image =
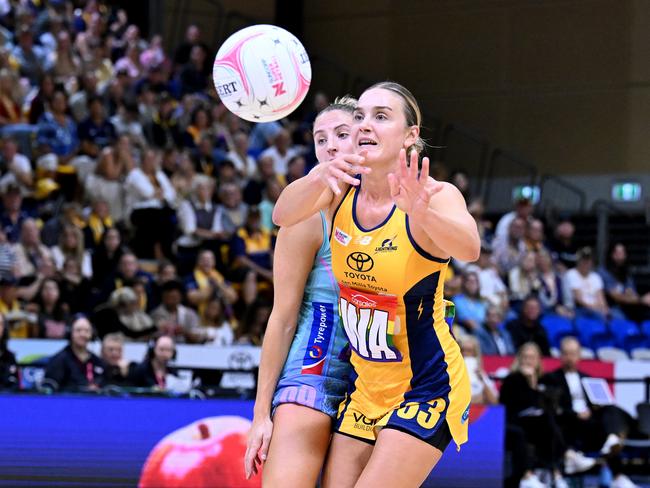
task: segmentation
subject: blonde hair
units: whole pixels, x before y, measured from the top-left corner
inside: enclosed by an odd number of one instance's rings
[[[542,363],[542,355],[541,350],[537,344],[533,342],[525,342],[518,350],[516,356],[512,364],[511,369],[512,372],[519,372],[521,367],[521,358],[523,354],[526,349],[534,349],[537,354],[539,359],[538,363],[535,368],[535,372],[538,378],[542,376],[543,372]]]
[[[336,110],[340,110],[352,114],[357,106],[357,99],[347,94],[343,96],[336,98],[333,103],[329,104],[327,107],[322,110],[317,114],[316,119],[324,114]]]
[[[379,88],[393,92],[401,98],[403,102],[403,108],[407,127],[415,126],[421,129],[422,117],[418,103],[412,93],[402,85],[396,82],[390,81],[383,81],[373,85],[366,90],[375,89]],[[424,140],[418,136],[415,142],[407,148],[407,156],[414,150],[420,153],[424,150],[425,146]]]

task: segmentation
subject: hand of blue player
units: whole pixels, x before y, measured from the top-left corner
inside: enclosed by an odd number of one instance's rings
[[[251,429],[248,436],[247,448],[244,459],[244,467],[247,480],[254,474],[258,474],[258,466],[261,467],[266,460],[268,453],[269,446],[273,429],[273,423],[269,417],[261,419],[254,419]]]
[[[410,164],[407,165],[406,150],[402,149],[399,156],[399,167],[397,171],[388,175],[388,179],[392,199],[399,209],[410,215],[416,214],[427,210],[431,198],[444,187],[443,183],[435,180],[429,176],[429,160],[427,157],[423,158],[421,170],[418,175],[418,152],[412,151],[410,157]]]
[[[365,152],[358,155],[354,154],[344,154],[338,156],[332,160],[319,163],[314,170],[318,172],[318,176],[332,191],[335,195],[339,195],[341,191],[339,183],[349,184],[355,186],[359,185],[359,180],[353,177],[354,175],[371,173],[371,169],[363,165],[365,161]]]

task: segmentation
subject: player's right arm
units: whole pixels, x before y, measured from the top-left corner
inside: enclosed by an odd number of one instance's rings
[[[322,242],[321,220],[319,214],[315,214],[306,221],[294,226],[281,228],[278,234],[274,256],[274,304],[267,326],[262,347],[258,378],[258,385],[254,411],[254,419],[248,439],[248,444],[244,462],[247,478],[258,472],[258,468],[266,459],[273,427],[271,416],[272,401],[279,377],[286,360],[295,333],[299,311],[301,306],[306,282],[313,265],[316,253]]]
[[[313,168],[308,175],[293,182],[283,190],[274,207],[273,214],[273,222],[280,227],[290,226],[302,221],[321,210],[327,209],[337,197],[341,195],[344,189],[349,185],[357,186],[360,182],[353,175],[370,173],[370,169],[364,165],[365,159],[362,155],[346,154],[329,161],[320,163]]]

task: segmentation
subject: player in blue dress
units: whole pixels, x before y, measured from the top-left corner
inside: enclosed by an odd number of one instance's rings
[[[315,486],[329,446],[333,420],[347,389],[351,367],[345,352],[348,341],[340,324],[338,312],[338,285],[332,273],[328,223],[324,213],[320,212],[299,224],[280,229],[274,255],[274,304],[263,342],[253,424],[250,432],[245,462],[247,477],[256,474],[263,463],[263,486]],[[355,100],[344,97],[322,111],[314,122],[314,139],[317,159],[322,162],[333,159],[340,153],[349,153],[353,151],[350,133]]]

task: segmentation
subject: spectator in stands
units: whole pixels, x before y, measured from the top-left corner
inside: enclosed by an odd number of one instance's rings
[[[11,275],[0,276],[0,313],[4,318],[4,323],[8,330],[11,338],[23,338],[38,337],[37,331],[36,318],[24,310],[18,298],[18,293],[17,280]]]
[[[51,247],[57,246],[60,242],[63,231],[66,226],[72,226],[82,228],[85,224],[81,207],[77,202],[65,202],[62,206],[60,211],[47,221],[43,226],[40,233],[41,239],[44,245]]]
[[[232,135],[234,148],[227,154],[227,158],[232,161],[240,177],[245,179],[252,177],[256,169],[255,161],[249,153],[249,140],[248,135],[244,130],[240,130]]]
[[[128,135],[133,144],[141,150],[145,150],[147,146],[143,127],[140,121],[139,107],[135,101],[131,99],[126,99],[118,109],[116,115],[110,118],[110,121],[114,126],[118,136]]]
[[[205,310],[204,316],[201,321],[201,325],[205,331],[204,333],[207,341],[216,345],[223,346],[227,346],[232,345],[235,339],[234,326],[231,318],[229,318],[231,307],[227,306],[221,298],[215,298],[207,303]]]
[[[92,320],[96,325],[100,338],[110,333],[120,333],[132,340],[144,341],[149,339],[157,330],[153,321],[150,316],[141,309],[140,298],[133,288],[125,286],[112,292],[107,303],[99,306],[96,310]]]
[[[519,196],[514,203],[515,207],[514,210],[503,215],[497,224],[495,231],[495,239],[503,240],[507,240],[510,233],[511,223],[516,217],[523,221],[522,237],[526,226],[533,213],[534,209],[532,201],[527,197]]]
[[[577,315],[584,315],[599,318],[604,320],[609,316],[610,312],[604,294],[604,286],[602,278],[593,270],[593,257],[591,248],[586,247],[579,250],[577,254],[577,266],[567,271],[564,277],[565,291],[569,294],[569,298],[575,306]]]
[[[97,390],[104,385],[106,369],[104,362],[87,348],[93,336],[93,327],[86,317],[77,317],[72,323],[69,343],[65,348],[50,359],[45,374],[45,379],[58,391]]]
[[[468,204],[468,210],[470,214],[476,222],[481,242],[486,243],[491,243],[494,236],[494,232],[492,222],[484,218],[485,209],[483,201],[479,198],[475,196]]]
[[[134,164],[130,151],[130,143],[127,136],[123,136],[119,141],[116,148],[108,147],[102,149],[94,172],[88,176],[85,182],[85,191],[87,195],[92,195],[94,199],[100,199],[107,202],[111,219],[115,222],[120,222],[125,218],[126,212],[124,204],[124,192],[122,179]]]
[[[214,191],[214,180],[204,175],[199,175],[194,180],[192,198],[184,200],[180,203],[177,214],[180,229],[182,234],[177,241],[178,255],[182,265],[188,261],[194,264],[199,247],[209,247],[217,250],[219,241],[223,241],[230,237],[223,232],[223,207],[213,203]]]
[[[18,146],[16,140],[9,136],[2,137],[2,149],[0,153],[0,164],[3,174],[0,180],[0,189],[5,193],[10,185],[18,186],[23,197],[31,194],[34,183],[34,177],[32,167],[29,159],[24,155],[18,152]]]
[[[288,130],[283,128],[273,137],[273,145],[266,149],[259,157],[270,157],[273,161],[274,172],[279,175],[286,175],[287,173],[289,161],[294,157],[300,154],[300,150],[296,147],[291,147],[291,136]]]
[[[221,202],[221,209],[223,213],[223,219],[222,224],[223,232],[228,236],[232,236],[241,227],[245,224],[248,208],[246,204],[242,201],[242,192],[238,185],[231,183],[225,183],[219,189],[219,198]]]
[[[65,86],[70,84],[70,82],[76,79],[82,72],[82,67],[80,58],[76,55],[72,48],[70,34],[65,30],[61,30],[58,34],[56,40],[56,50],[52,52],[47,61],[47,65],[52,67],[47,71],[54,75],[55,81]]]
[[[160,159],[160,153],[153,149],[147,149],[144,154],[140,168],[134,168],[128,175],[125,182],[126,189],[127,207],[130,211],[131,222],[135,228],[135,236],[133,242],[135,252],[142,258],[154,258],[171,257],[171,247],[173,236],[173,225],[172,220],[174,213],[171,207],[175,202],[176,194],[169,180],[159,167]]]
[[[462,288],[462,293],[453,297],[453,300],[456,306],[456,317],[459,324],[471,333],[482,327],[485,322],[487,309],[487,303],[480,297],[479,280],[477,273],[470,272],[463,275]]]
[[[186,279],[187,297],[189,303],[197,308],[200,318],[205,321],[205,311],[208,303],[216,297],[220,297],[224,299],[226,303],[231,304],[235,303],[238,297],[236,292],[233,288],[215,268],[215,257],[213,252],[209,250],[203,250],[198,254],[196,266],[191,276]]]
[[[0,224],[2,232],[4,233],[9,243],[15,244],[19,241],[21,233],[22,226],[25,220],[29,218],[29,214],[22,208],[23,204],[23,199],[19,185],[9,183],[4,189],[2,196],[3,209],[0,215]]]
[[[123,357],[124,341],[123,336],[117,333],[106,334],[102,341],[101,354],[102,359],[106,365],[105,385],[128,386],[128,380],[130,365]]]
[[[509,292],[510,306],[517,311],[525,298],[530,295],[537,295],[541,287],[541,283],[536,265],[536,253],[529,251],[523,254],[518,265],[511,269],[508,274]]]
[[[141,269],[136,256],[131,252],[125,250],[119,259],[117,269],[110,270],[108,276],[108,280],[105,284],[104,292],[106,297],[111,294],[114,290],[118,289],[124,286],[132,286],[138,281],[146,284],[148,295],[150,292],[149,285],[153,280],[153,276],[149,273]],[[139,308],[143,310],[147,308],[146,303],[140,303]]]
[[[537,253],[536,259],[539,276],[540,287],[537,294],[543,309],[543,314],[550,313],[554,313],[569,318],[573,318],[574,314],[572,308],[565,306],[565,296],[562,279],[558,272],[554,269],[554,265],[550,253],[544,249]]]
[[[525,230],[525,221],[518,217],[510,219],[509,231],[506,238],[496,237],[493,242],[494,256],[498,269],[502,275],[507,276],[511,269],[518,265],[522,258],[526,250],[525,243],[523,239]]]
[[[107,229],[113,227],[114,223],[110,215],[110,209],[107,201],[99,198],[93,198],[91,202],[91,210],[87,217],[84,229],[84,242],[87,249],[94,250],[101,242],[102,237]]]
[[[0,71],[0,128],[7,125],[18,124],[23,122],[22,110],[20,104],[19,84],[16,76],[8,68],[2,68]]]
[[[26,219],[22,224],[20,242],[14,246],[14,251],[16,259],[16,267],[19,278],[28,277],[35,278],[45,259],[51,260],[51,253],[49,249],[41,243],[38,227],[35,220],[31,219]]]
[[[186,148],[193,149],[198,147],[203,137],[213,138],[213,134],[211,128],[212,122],[208,111],[204,106],[200,105],[195,108],[191,114],[190,123],[182,137],[182,146]]]
[[[243,327],[237,329],[237,334],[236,343],[239,344],[261,346],[266,325],[270,316],[271,310],[271,304],[265,300],[259,299],[249,306],[246,311],[246,315],[244,319]]]
[[[31,98],[29,102],[29,123],[33,125],[37,124],[42,115],[45,113],[46,109],[51,103],[56,87],[53,76],[50,74],[44,74],[40,79],[38,89]]]
[[[502,310],[507,310],[509,306],[508,290],[500,276],[494,262],[493,258],[492,247],[486,243],[482,243],[478,262],[470,264],[465,267],[465,272],[473,272],[477,274],[479,278],[480,288],[480,296],[489,303],[498,307]]]
[[[560,271],[561,273],[575,266],[577,262],[577,254],[578,248],[574,241],[575,227],[569,220],[563,220],[554,229],[553,237],[550,241],[548,246],[554,261],[558,263],[561,267]]]
[[[54,279],[48,278],[43,280],[38,293],[34,300],[33,304],[38,315],[38,338],[59,339],[63,338],[69,333],[68,326],[69,315],[68,314],[68,306],[63,301],[60,292],[59,283]]]
[[[245,273],[252,272],[256,274],[258,279],[265,281],[269,284],[273,281],[272,265],[273,257],[273,246],[272,237],[269,231],[262,228],[260,214],[258,207],[251,207],[246,218],[246,222],[244,226],[239,229],[233,239],[232,248],[234,259],[234,266]]]
[[[69,165],[71,161],[77,154],[79,143],[77,136],[77,125],[67,114],[68,106],[67,95],[63,90],[55,89],[49,111],[46,111],[41,117],[38,124],[37,142],[40,148],[42,154],[53,152],[58,158],[59,167]]]
[[[162,302],[162,286],[169,281],[178,280],[178,274],[176,265],[172,262],[167,260],[160,260],[158,263],[157,273],[154,280],[150,283],[151,291],[151,308],[152,310]]]
[[[166,92],[161,94],[159,103],[157,104],[157,108],[152,115],[151,119],[145,126],[145,134],[149,142],[160,149],[168,149],[176,146],[180,146],[181,140],[181,135],[179,129],[178,121],[174,115],[174,111],[177,103],[169,93]]]
[[[258,206],[261,217],[261,228],[272,233],[277,229],[272,220],[272,212],[276,202],[283,188],[282,184],[276,179],[271,179],[266,182],[262,195],[262,200]]]
[[[519,317],[508,322],[505,327],[509,333],[516,349],[519,349],[523,344],[530,343],[535,343],[544,356],[550,356],[550,344],[547,334],[540,321],[541,313],[541,306],[537,297],[529,296],[523,301]]]
[[[90,115],[89,104],[89,100],[95,97],[99,97],[103,104],[103,95],[99,89],[96,74],[92,71],[82,73],[78,78],[79,89],[70,96],[69,103],[71,113],[74,119],[78,124],[87,119]]]
[[[259,157],[257,164],[257,171],[249,180],[244,189],[245,202],[250,205],[256,205],[261,202],[266,185],[271,181],[278,182],[283,189],[285,185],[284,178],[276,173],[274,169],[273,161],[271,157]]]
[[[487,309],[485,325],[476,329],[475,334],[477,338],[482,352],[486,355],[492,355],[507,356],[515,354],[516,350],[509,332],[503,325],[503,313],[499,307],[491,305]]]
[[[205,43],[201,41],[201,32],[199,26],[192,24],[187,27],[184,41],[176,48],[173,58],[173,62],[178,69],[182,68],[190,59],[192,49],[196,46],[202,47],[206,53],[209,53],[209,48]]]
[[[5,320],[4,315],[0,312],[0,390],[11,388],[18,386],[18,370],[15,356],[8,348],[9,330]]]
[[[192,309],[182,305],[184,297],[185,291],[183,284],[179,281],[175,280],[170,280],[161,285],[162,303],[150,314],[159,332],[174,338],[176,342],[205,342],[205,336],[199,328],[199,318],[196,312]]]
[[[115,69],[117,72],[124,71],[132,81],[136,81],[140,77],[143,72],[143,68],[140,62],[140,49],[137,43],[134,42],[127,45],[123,56],[116,61],[115,65]]]
[[[297,155],[290,159],[288,163],[286,176],[285,179],[287,185],[296,180],[304,176],[306,171],[306,163],[305,158],[301,155]]]
[[[520,487],[540,487],[545,486],[533,472],[536,467],[553,472],[554,486],[569,487],[561,476],[561,464],[563,456],[567,470],[572,473],[586,471],[592,468],[596,461],[573,451],[566,451],[561,432],[558,426],[548,397],[540,386],[540,380],[542,373],[541,353],[536,343],[524,343],[519,349],[509,375],[504,379],[500,392],[500,402],[506,407],[506,422],[519,432],[523,432],[526,443],[532,447],[534,454],[527,457],[525,473]]]
[[[640,296],[637,290],[628,265],[626,247],[621,242],[615,242],[609,249],[606,260],[606,265],[599,268],[598,272],[602,279],[608,303],[611,307],[612,314],[620,318],[626,317],[638,322],[650,318],[650,291]]]
[[[92,255],[93,283],[97,286],[101,285],[106,279],[106,277],[111,275],[116,268],[126,250],[122,243],[120,231],[114,227],[109,227],[103,234],[101,242]]]
[[[544,225],[541,220],[535,218],[531,218],[526,222],[525,241],[526,247],[528,251],[539,252],[545,249],[545,240]]]
[[[46,61],[45,51],[39,46],[34,45],[33,33],[29,25],[23,25],[18,28],[17,38],[18,42],[13,50],[12,55],[19,66],[20,75],[29,79],[30,83],[33,85],[37,84],[40,77],[48,68]]]
[[[627,412],[615,405],[599,406],[591,404],[583,386],[582,379],[588,376],[578,370],[581,345],[575,337],[565,337],[561,343],[561,367],[543,377],[541,381],[556,397],[556,414],[566,442],[571,449],[589,452],[597,452],[608,457],[610,467],[616,476],[611,486],[615,488],[624,488],[636,486],[622,473],[619,453],[624,439],[635,429],[635,422]],[[567,465],[567,472],[571,471]]]
[[[478,340],[474,336],[466,335],[459,339],[461,350],[467,369],[470,380],[472,396],[471,401],[472,404],[478,404],[493,405],[499,403],[497,390],[494,384],[483,369],[481,350]]]
[[[7,240],[5,233],[0,228],[0,277],[5,276],[13,276],[15,271],[15,255],[13,249],[13,247]]]
[[[134,386],[141,387],[152,388],[164,391],[166,388],[166,377],[170,372],[169,367],[169,363],[175,358],[176,352],[174,340],[171,336],[162,335],[151,341],[148,348],[144,361],[131,369],[129,380]]]
[[[115,128],[105,115],[105,111],[102,99],[99,96],[93,95],[89,97],[87,104],[89,112],[89,116],[78,125],[78,137],[80,141],[80,153],[95,159],[98,158],[103,148],[111,146],[115,143],[117,136]]]
[[[68,305],[70,314],[89,313],[91,308],[91,295],[92,283],[90,279],[83,277],[81,269],[81,264],[76,258],[66,258],[64,262],[60,277],[59,283],[62,302]]]
[[[206,65],[207,59],[207,53],[201,45],[195,45],[191,48],[189,61],[185,64],[180,73],[179,79],[181,95],[193,94],[204,91],[207,87]]]
[[[190,198],[192,194],[192,188],[196,175],[195,167],[188,150],[180,153],[178,160],[178,166],[170,178],[170,180],[177,196],[177,200],[180,200]]]
[[[219,163],[218,168],[218,172],[216,176],[217,180],[219,181],[220,185],[227,184],[234,184],[240,188],[243,186],[243,182],[239,177],[234,164],[229,159],[224,159]]]
[[[213,137],[209,134],[203,134],[200,139],[196,149],[195,148],[193,160],[195,167],[195,173],[211,177],[216,177],[217,171],[217,161],[215,157],[215,151],[213,145]]]
[[[68,258],[76,259],[81,265],[82,275],[86,278],[91,278],[93,274],[91,257],[89,252],[85,250],[83,234],[79,227],[67,224],[64,228],[60,236],[58,245],[51,248],[52,256],[56,267],[58,271],[62,271],[65,260]]]

